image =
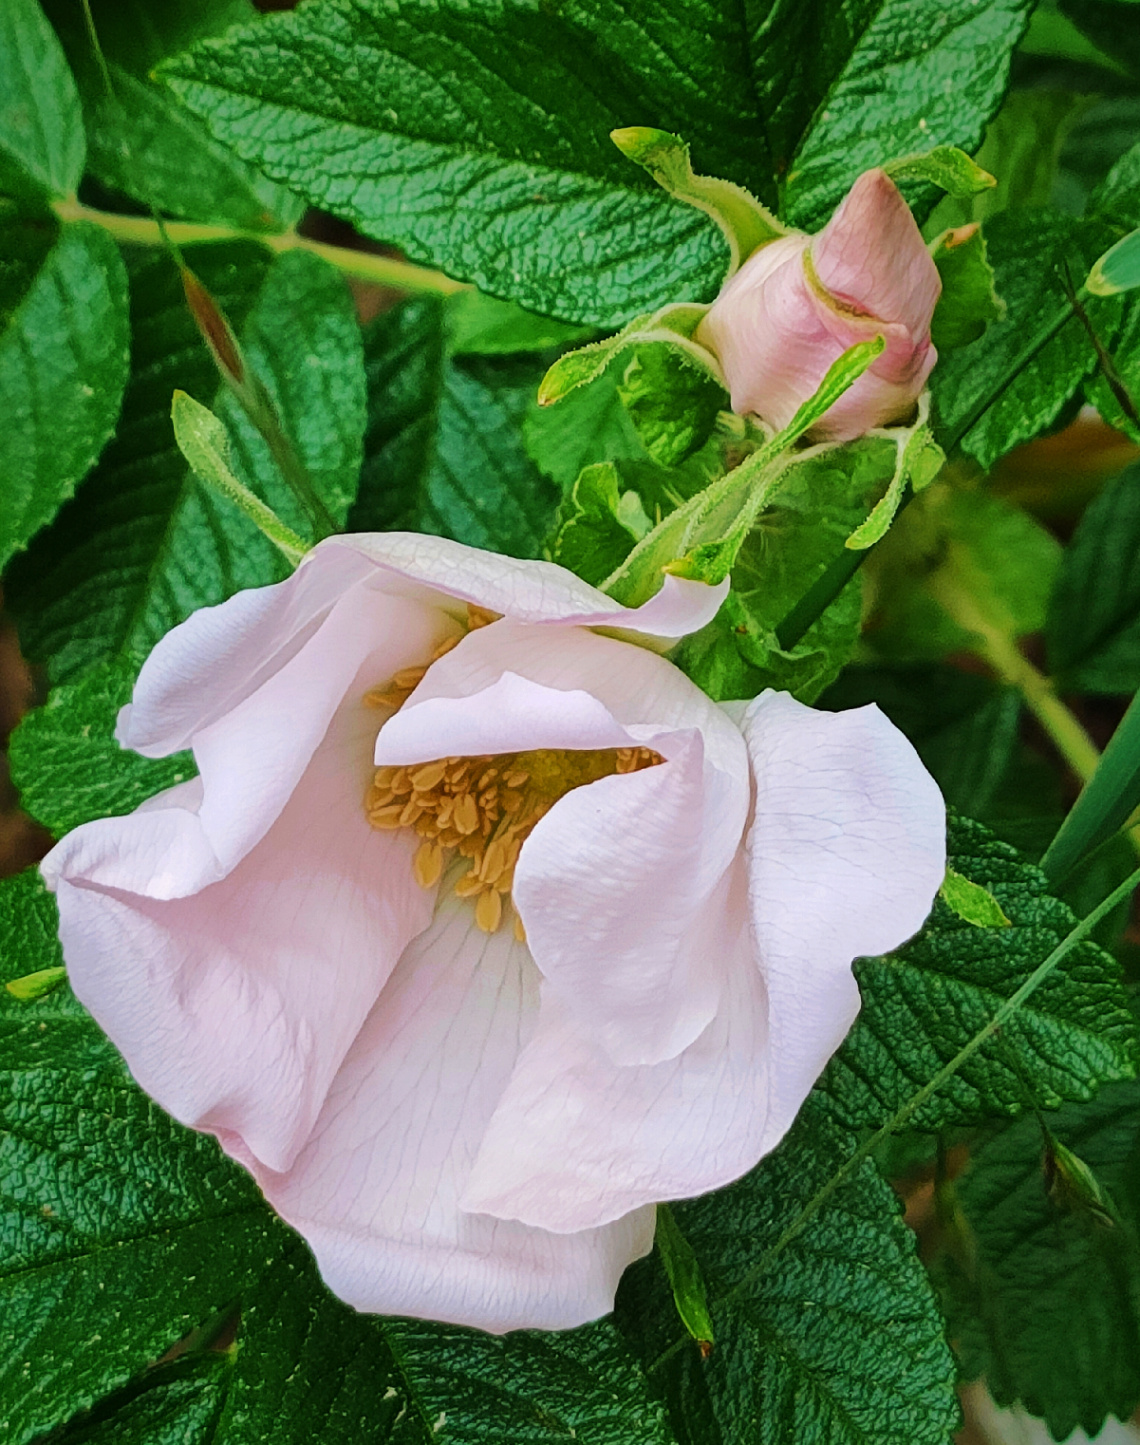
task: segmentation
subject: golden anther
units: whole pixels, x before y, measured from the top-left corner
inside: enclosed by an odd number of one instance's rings
[[[521,917],[516,912],[514,920],[513,929],[515,939],[519,942],[525,944],[526,940],[526,931]]]
[[[474,833],[479,827],[480,819],[476,799],[471,793],[464,793],[456,802],[453,818],[455,826],[461,834],[468,835]]]
[[[390,686],[401,691],[412,692],[423,678],[427,670],[426,666],[411,666],[397,671],[392,677]]]
[[[497,892],[492,890],[481,893],[475,907],[475,917],[478,928],[487,933],[493,933],[498,929],[502,916],[502,896]]]
[[[442,872],[443,858],[443,851],[438,843],[424,842],[418,848],[413,861],[413,870],[417,883],[425,889],[431,888],[438,882]]]
[[[425,793],[433,791],[442,779],[447,767],[447,759],[441,759],[416,768],[411,774],[411,781],[413,789],[416,793]]]
[[[467,607],[467,625],[469,631],[477,630],[500,619],[501,615],[468,602]]]

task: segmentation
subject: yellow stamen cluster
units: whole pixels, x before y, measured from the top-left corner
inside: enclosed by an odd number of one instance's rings
[[[417,881],[427,889],[437,884],[450,857],[456,854],[470,862],[470,869],[454,884],[457,896],[474,899],[476,923],[486,932],[495,932],[501,923],[522,844],[537,822],[567,791],[609,775],[636,771],[663,761],[657,753],[641,747],[598,750],[541,750],[494,756],[451,757],[409,766],[379,767],[365,803],[371,826],[381,829],[413,828],[422,839],[412,864]],[[516,938],[526,938],[517,915],[514,924]]]
[[[399,709],[423,679],[430,665],[455,647],[468,632],[477,630],[499,619],[497,614],[469,603],[467,607],[466,632],[460,632],[446,639],[435,648],[427,664],[408,667],[396,672],[388,683],[365,694],[364,701],[367,706],[388,708],[394,711]]]

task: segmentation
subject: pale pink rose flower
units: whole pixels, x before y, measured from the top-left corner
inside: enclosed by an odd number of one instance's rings
[[[938,357],[930,339],[931,319],[942,288],[939,274],[910,211],[895,185],[881,169],[863,173],[823,230],[813,237],[797,232],[759,248],[725,286],[698,328],[697,339],[718,357],[728,384],[734,411],[755,414],[779,430],[789,423],[799,406],[814,394],[831,364],[854,344],[883,335],[886,349],[828,412],[810,435],[817,440],[848,441],[874,427],[905,419],[913,408]]]
[[[648,604],[628,611],[556,565],[507,559],[427,536],[383,534],[330,538],[288,580],[198,612],[156,646],[118,723],[121,744],[153,758],[192,747],[200,775],[153,798],[129,816],[91,822],[68,835],[42,864],[59,902],[64,953],[74,989],[118,1046],[142,1087],[184,1124],[214,1133],[312,1247],[327,1285],[359,1310],[435,1318],[495,1330],[571,1327],[607,1312],[623,1268],[652,1247],[656,1202],[710,1191],[742,1175],[778,1142],[859,1009],[851,959],[888,950],[920,927],[944,872],[943,800],[909,744],[874,708],[827,715],[771,692],[733,711],[715,705],[653,647],[706,624],[725,590],[671,578]],[[474,854],[434,856],[430,830],[465,813]],[[523,839],[511,886],[491,866],[491,844],[512,818]],[[493,765],[500,775],[466,794],[464,779]],[[499,891],[468,877],[474,865],[499,878]],[[414,795],[414,824],[392,819]]]

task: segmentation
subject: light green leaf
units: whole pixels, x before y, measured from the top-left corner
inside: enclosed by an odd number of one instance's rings
[[[639,497],[635,491],[621,492],[621,474],[616,463],[606,462],[587,466],[579,475],[561,509],[561,522],[551,542],[551,559],[596,586],[620,565],[636,543],[649,529],[650,523]],[[624,508],[622,502],[631,499]]]
[[[34,1002],[47,995],[66,979],[66,969],[62,966],[57,965],[28,974],[22,977],[9,980],[6,985],[8,992],[22,1002]]]
[[[696,1254],[680,1229],[669,1204],[658,1204],[657,1209],[656,1246],[671,1287],[678,1314],[686,1329],[701,1348],[701,1354],[706,1356],[714,1341],[713,1326],[708,1310],[705,1286]]]
[[[1140,229],[1131,232],[1111,247],[1095,263],[1087,278],[1086,287],[1094,296],[1109,296],[1140,287]]]
[[[723,1191],[671,1207],[704,1275],[716,1344],[702,1362],[696,1344],[686,1339],[675,1317],[666,1281],[656,1257],[640,1261],[627,1272],[619,1292],[617,1319],[653,1372],[679,1440],[715,1445],[826,1442],[833,1445],[945,1445],[957,1421],[953,1366],[942,1323],[893,1193],[867,1160],[778,1254],[773,1247],[801,1209],[853,1150],[855,1141],[817,1117],[802,1117],[787,1140],[744,1179]]]
[[[1049,606],[1046,633],[1050,669],[1064,688],[1093,693],[1130,694],[1140,687],[1140,465],[1134,464],[1105,486],[1087,507],[1063,557]]]
[[[645,448],[618,393],[618,374],[616,369],[604,373],[592,382],[571,392],[555,406],[538,407],[535,403],[523,420],[523,437],[527,452],[542,472],[551,477],[563,492],[568,491],[583,468],[592,463],[607,461],[647,460]]]
[[[941,355],[979,339],[990,322],[1002,320],[1006,309],[995,288],[995,275],[986,255],[986,243],[980,227],[972,223],[943,233],[931,244],[931,252],[942,282],[942,290],[931,322],[931,339]]]
[[[1116,1225],[1099,1224],[1085,1210],[1068,1211],[1047,1191],[1043,1130],[1032,1116],[1009,1126],[973,1150],[969,1170],[954,1187],[968,1231],[966,1260],[943,1259],[935,1272],[946,1285],[951,1327],[967,1379],[983,1375],[999,1404],[1021,1403],[1032,1415],[1043,1416],[1055,1440],[1066,1439],[1078,1426],[1095,1438],[1109,1413],[1126,1420],[1140,1400],[1140,1203],[1135,1162],[1140,1133],[1140,1086],[1130,1081],[1105,1089],[1090,1103],[1068,1105],[1049,1118],[1050,1131],[1091,1168],[1121,1215]]]
[[[732,182],[694,174],[690,160],[689,146],[681,137],[648,127],[635,126],[613,130],[610,137],[623,154],[646,170],[667,194],[707,214],[722,232],[729,246],[730,261],[727,276],[731,277],[758,247],[789,233],[788,228],[742,187]]]
[[[308,545],[294,532],[283,524],[274,512],[237,479],[232,469],[228,436],[224,424],[208,409],[180,390],[175,390],[172,404],[172,421],[176,443],[196,477],[240,510],[278,548],[289,563],[295,567],[308,549]]]
[[[920,399],[918,416],[912,427],[891,429],[897,437],[895,467],[886,491],[865,520],[847,537],[845,547],[854,550],[866,549],[881,540],[894,520],[908,484],[919,493],[935,479],[945,463],[945,455],[935,442],[928,422],[930,407],[929,392]]]
[[[930,379],[943,436],[952,432],[1006,376],[1009,367],[1027,344],[1026,317],[1038,325],[1069,308],[1059,267],[1069,265],[1075,287],[1112,237],[1112,231],[1100,221],[1082,221],[1053,212],[1012,212],[994,217],[984,228],[988,256],[995,272],[996,290],[1008,306],[1005,319],[992,321],[980,339],[941,358]],[[1095,354],[1082,328],[1074,319],[1031,360],[963,438],[962,448],[987,468],[1013,447],[1036,436],[1052,424],[1095,364]],[[1111,349],[1119,322],[1120,301],[1112,298],[1091,300],[1088,313],[1103,343]]]
[[[77,79],[88,134],[88,169],[106,186],[163,211],[196,222],[226,223],[240,228],[282,230],[299,220],[305,206],[299,198],[273,183],[208,134],[206,127],[151,78],[150,71],[166,56],[256,14],[250,0],[164,0],[158,7],[145,0],[91,0],[92,16],[111,79],[113,97],[108,97],[106,79],[94,56],[81,5],[75,0],[45,0],[45,9],[60,38]]]
[[[650,458],[661,466],[675,466],[704,444],[711,435],[719,412],[728,405],[728,395],[704,368],[692,365],[684,352],[662,345],[637,346],[627,363],[618,382],[618,393]]]
[[[78,93],[62,49],[36,0],[6,0],[0,8],[0,193],[63,196],[73,195],[84,171],[85,141]]]
[[[1011,926],[980,928],[939,899],[923,931],[892,954],[855,964],[863,1009],[818,1086],[821,1098],[848,1127],[880,1126],[970,1040],[1076,923],[1070,908],[1048,892],[1045,877],[977,822],[952,817],[949,835],[949,867],[992,896]],[[975,1123],[988,1117],[1017,1114],[1026,1107],[1025,1079],[1030,1079],[1040,1108],[1091,1098],[1101,1085],[1135,1075],[1136,1036],[1116,961],[1095,943],[1083,942],[1003,1026],[1000,1038],[985,1045],[920,1109],[913,1122],[921,1130]]]
[[[961,918],[978,927],[1011,927],[1011,922],[992,893],[981,885],[973,882],[952,868],[948,868],[938,895],[947,906]]]
[[[894,181],[919,180],[935,184],[951,196],[959,198],[969,197],[997,186],[996,178],[956,146],[939,146],[927,152],[890,161],[882,168]]]
[[[74,500],[9,573],[7,598],[21,625],[26,655],[49,663],[54,680],[64,680],[111,656],[141,657],[166,631],[196,608],[221,601],[239,588],[264,585],[288,575],[288,565],[274,546],[232,504],[211,494],[191,475],[176,445],[170,419],[171,395],[176,388],[209,402],[228,427],[235,475],[303,537],[310,522],[236,402],[225,390],[188,311],[177,271],[166,256],[131,256],[132,374],[117,435]],[[336,272],[314,256],[290,252],[271,264],[261,247],[243,242],[186,248],[186,259],[229,315],[242,342],[245,357],[268,389],[292,445],[329,510],[342,523],[357,487],[365,416],[364,379],[360,335],[348,290]]]
[[[447,305],[429,297],[407,301],[370,324],[364,340],[368,382],[368,421],[360,493],[349,519],[350,530],[410,529],[446,536],[473,545],[528,558],[539,555],[554,518],[558,491],[539,471],[524,449],[521,430],[543,368],[538,357],[452,356],[448,350]]]
[[[10,267],[0,298],[0,390],[4,400],[4,424],[0,431],[0,567],[53,517],[97,458],[116,424],[128,371],[127,281],[117,248],[104,231],[84,224],[63,226],[45,255],[39,247],[55,229],[53,221],[18,217],[0,222],[0,244],[20,258],[35,248],[38,269]],[[14,280],[27,284],[18,300],[12,293]]]

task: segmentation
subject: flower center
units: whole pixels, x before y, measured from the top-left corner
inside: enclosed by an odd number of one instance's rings
[[[644,746],[595,750],[544,749],[497,755],[457,756],[407,765],[378,767],[365,800],[365,812],[374,829],[412,828],[422,839],[413,861],[414,876],[423,888],[433,888],[455,856],[471,865],[454,884],[457,896],[474,899],[476,924],[485,932],[494,933],[502,922],[522,844],[542,816],[567,792],[607,776],[634,772],[665,761],[658,753]],[[390,683],[367,694],[366,702],[399,708],[427,671],[426,667],[403,669]],[[514,931],[521,942],[526,937],[516,913]],[[437,650],[436,657],[451,649],[452,642]]]

